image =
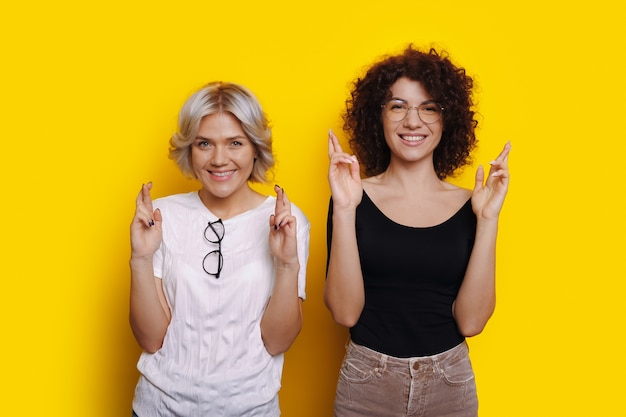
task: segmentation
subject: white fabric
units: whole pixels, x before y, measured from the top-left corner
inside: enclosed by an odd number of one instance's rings
[[[207,253],[217,249],[219,245],[206,241],[203,233],[208,223],[218,219],[204,206],[196,192],[170,196],[154,201],[154,208],[160,208],[163,218],[163,242],[154,257],[154,275],[162,278],[163,288],[173,315],[161,349],[153,354],[143,352],[137,365],[141,376],[135,392],[133,408],[140,417],[167,416],[191,417],[196,416],[280,416],[277,399],[283,367],[283,355],[270,356],[261,340],[260,321],[272,291],[275,273],[268,242],[270,229],[269,218],[275,208],[275,197],[269,197],[257,208],[224,221],[225,233],[222,243],[223,267],[219,280],[203,271],[202,260]],[[298,252],[300,267],[298,282],[299,297],[305,299],[305,279],[309,248],[309,222],[301,210],[292,204],[292,214],[297,217]]]

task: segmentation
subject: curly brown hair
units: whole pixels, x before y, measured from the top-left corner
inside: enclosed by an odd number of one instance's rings
[[[427,52],[421,51],[409,45],[402,54],[385,57],[371,66],[363,78],[357,78],[354,82],[350,97],[346,101],[346,110],[343,116],[344,124],[343,128],[349,138],[350,145],[360,161],[365,176],[374,176],[386,171],[390,161],[390,150],[386,143],[383,132],[381,105],[390,98],[390,88],[399,78],[404,77],[421,83],[430,96],[444,108],[443,117],[443,131],[441,140],[433,155],[435,171],[440,179],[452,176],[456,170],[471,163],[471,152],[476,146],[475,128],[479,123],[474,117],[472,94],[473,79],[467,75],[465,69],[454,65],[445,51],[438,52],[434,47]]]

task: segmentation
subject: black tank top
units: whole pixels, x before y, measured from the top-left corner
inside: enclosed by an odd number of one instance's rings
[[[461,343],[465,339],[459,332],[452,314],[452,304],[456,297],[464,276],[473,246],[476,229],[476,219],[469,200],[449,219],[438,225],[430,227],[407,227],[394,222],[381,213],[364,191],[362,201],[356,211],[356,232],[365,291],[365,305],[357,324],[350,329],[351,338],[356,343],[385,354],[397,357],[413,357],[433,355],[447,350]],[[332,230],[332,202],[331,198],[327,227],[329,254]]]

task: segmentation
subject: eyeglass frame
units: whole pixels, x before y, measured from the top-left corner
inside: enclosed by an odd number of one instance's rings
[[[204,257],[202,262],[202,266],[205,273],[219,279],[223,266],[223,257],[221,249],[222,247],[221,243],[225,235],[225,227],[221,219],[219,219],[213,222],[209,221],[203,233],[204,238],[209,242],[214,244],[218,244],[218,249],[208,252]],[[216,273],[209,272],[205,266],[205,262],[209,255],[213,254],[218,253],[218,265]],[[209,228],[211,229],[217,238],[217,241],[209,239],[206,234],[206,233]],[[221,237],[214,226],[221,223],[223,232]]]
[[[437,101],[433,100],[428,100],[421,103],[415,106],[408,106],[408,104],[405,100],[393,98],[380,105],[382,110],[383,108],[383,113],[387,119],[393,122],[397,122],[404,121],[408,116],[410,110],[416,109],[418,117],[423,123],[428,124],[432,124],[437,122],[441,120],[444,112],[445,108],[438,103]],[[431,105],[434,104],[439,107],[440,110],[438,119],[434,121],[430,122],[425,121],[420,114],[420,107],[427,105]],[[398,120],[394,120],[389,117],[387,113],[394,113],[390,110],[387,110],[387,105],[393,101],[401,103],[406,106],[406,111],[403,117]]]

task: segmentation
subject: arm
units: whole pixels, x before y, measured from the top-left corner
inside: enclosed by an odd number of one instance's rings
[[[275,214],[270,217],[270,248],[275,260],[276,277],[273,291],[261,321],[261,333],[266,349],[271,355],[275,355],[286,352],[295,340],[302,327],[302,302],[298,294],[298,275],[300,268],[297,247],[297,228],[296,219],[291,213],[291,206],[284,191],[276,185],[275,188],[277,194]]]
[[[459,329],[464,336],[470,337],[480,333],[495,310],[495,261],[496,243],[499,216],[508,188],[509,179],[508,164],[508,156],[511,146],[507,143],[497,159],[491,163],[491,167],[487,181],[484,185],[484,171],[482,167],[477,168],[476,180],[472,198],[472,205],[477,218],[477,228],[474,246],[463,282],[453,306],[453,313]]]
[[[361,269],[355,230],[356,209],[362,198],[363,190],[359,172],[359,164],[355,157],[343,152],[336,136],[329,132],[329,182],[331,189],[333,201],[332,222],[332,236],[330,244],[328,270],[324,290],[324,300],[334,319],[339,324],[346,327],[354,327],[360,316],[365,302],[363,279]]]
[[[138,344],[147,352],[154,353],[161,347],[171,315],[162,288],[161,280],[154,277],[152,260],[154,253],[159,247],[162,236],[162,218],[159,210],[153,211],[150,195],[151,184],[143,185],[137,199],[137,207],[131,226],[131,257],[130,261],[131,277],[130,302],[130,324]]]

